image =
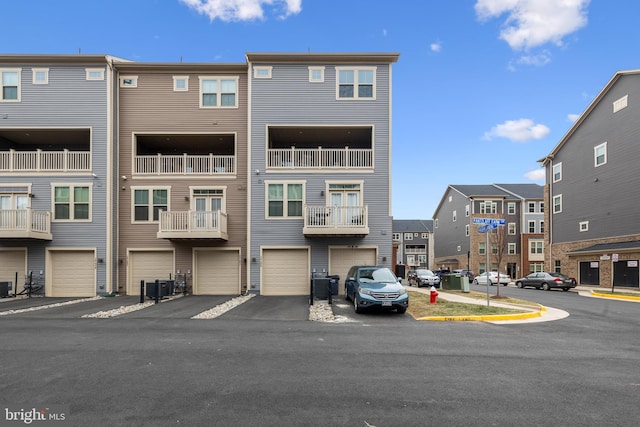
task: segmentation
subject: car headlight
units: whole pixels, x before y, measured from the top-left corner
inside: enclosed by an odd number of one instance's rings
[[[372,293],[370,289],[368,289],[360,287],[361,288],[358,288],[359,293],[365,294],[367,295],[371,295]]]
[[[402,295],[407,293],[406,289],[404,288],[403,288],[399,290],[399,295]]]

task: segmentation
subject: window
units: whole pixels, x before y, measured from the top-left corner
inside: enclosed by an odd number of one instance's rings
[[[53,184],[54,213],[54,221],[88,221],[92,218],[90,214],[91,198],[90,186],[85,185],[67,185]]]
[[[468,205],[465,205],[465,217],[469,217],[470,215],[470,205],[466,204]]]
[[[200,77],[200,108],[233,108],[237,107],[237,86],[238,80],[236,77],[222,78],[218,78]]]
[[[540,202],[540,213],[544,213],[544,202]]]
[[[579,230],[580,232],[584,232],[588,231],[589,227],[589,221],[583,221],[579,223]]]
[[[120,76],[119,81],[120,79],[120,87],[130,87],[134,88],[137,87],[138,77],[139,76]]]
[[[606,164],[607,160],[607,143],[605,142],[594,148],[594,159],[595,167],[597,167]]]
[[[553,182],[557,182],[562,180],[562,164],[561,162],[554,165],[553,164],[552,172],[553,178]]]
[[[514,202],[508,202],[507,205],[507,213],[510,215],[514,215],[516,212],[516,203]]]
[[[133,222],[157,222],[159,219],[159,210],[168,211],[168,196],[169,190],[165,188],[133,188]]]
[[[483,214],[495,214],[497,211],[497,203],[492,201],[484,201],[480,202],[480,213]]]
[[[32,71],[32,82],[34,85],[37,84],[48,84],[49,73],[49,69],[47,68],[33,68]]]
[[[625,96],[613,102],[613,113],[615,113],[627,107],[628,105],[628,95],[625,95]]]
[[[481,242],[481,243],[478,244],[478,251],[479,255],[482,255],[486,254],[486,244]]]
[[[511,235],[515,235],[516,233],[516,223],[511,222],[509,223],[508,224],[508,234]]]
[[[21,75],[21,71],[18,69],[0,69],[0,78],[2,86],[2,91],[0,101],[20,101],[21,95],[20,85]]]
[[[438,222],[439,224],[438,219],[437,217],[435,220],[434,218],[434,227],[437,228],[438,228]]]
[[[404,240],[413,240],[413,233],[404,233]]]
[[[392,239],[395,241],[400,241],[401,234],[399,233],[393,233],[392,235]]]
[[[529,266],[530,273],[543,272],[544,270],[544,264],[542,263],[530,263]]]
[[[507,250],[509,255],[515,255],[516,253],[516,243],[508,243],[508,248]]]
[[[540,233],[544,233],[544,220],[541,220],[539,223],[539,231]]]
[[[467,224],[465,226],[465,236],[469,236],[470,234],[470,226],[471,225]]]
[[[421,238],[425,240],[428,239],[428,233],[422,233],[421,236]]]
[[[104,69],[89,69],[89,68],[85,70],[86,72],[86,80],[104,80]]]
[[[315,83],[319,83],[324,82],[324,73],[325,67],[321,67],[312,66],[308,67],[309,73],[309,82]]]
[[[491,246],[491,253],[494,254],[498,254],[498,244],[496,243],[492,243]]]
[[[254,67],[254,78],[259,79],[270,79],[272,76],[272,67],[270,66],[258,66]]]
[[[173,91],[177,92],[182,91],[188,91],[188,88],[189,76],[173,76]]]
[[[366,67],[350,68],[336,67],[337,77],[337,99],[365,99],[370,100],[375,99],[375,73],[376,69],[373,67]]]
[[[555,260],[554,263],[554,271],[558,273],[562,272],[561,271],[561,261],[559,260]]]
[[[535,224],[536,226],[536,221],[532,220],[529,220],[528,223],[528,232],[531,233],[535,233],[535,228],[536,230]]]
[[[543,242],[541,241],[533,241],[533,240],[529,242],[529,246],[530,250],[529,252],[531,255],[538,254],[538,255],[543,254]]]
[[[481,274],[485,272],[486,270],[486,264],[484,263],[479,263],[479,274]]]
[[[457,212],[455,209],[452,213],[452,218],[453,222],[456,222],[457,218]]]
[[[303,213],[303,183],[270,183],[267,185],[268,191],[268,208],[267,216],[273,218],[302,217]]]
[[[553,214],[562,212],[562,195],[558,195],[553,197]]]
[[[528,202],[528,212],[531,213],[535,213],[535,202]]]

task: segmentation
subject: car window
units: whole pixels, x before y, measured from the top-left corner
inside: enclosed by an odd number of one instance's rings
[[[377,282],[390,283],[396,282],[396,278],[390,270],[386,268],[381,268],[372,271],[372,276],[373,280]]]

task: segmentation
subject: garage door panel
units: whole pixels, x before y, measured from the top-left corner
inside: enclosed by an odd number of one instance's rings
[[[240,255],[239,251],[226,250],[222,251],[195,251],[195,279],[194,294],[203,295],[238,295],[240,292]]]
[[[129,295],[136,295],[140,293],[140,281],[150,282],[159,279],[167,280],[174,276],[174,255],[172,251],[129,251],[129,274],[130,280],[128,292]]]
[[[51,288],[50,295],[56,297],[90,297],[96,295],[95,274],[95,255],[94,251],[50,251],[51,279]]]
[[[310,281],[309,270],[308,249],[266,249],[262,251],[263,267],[263,272],[261,293],[264,295],[305,295],[309,293],[309,285]]]
[[[0,251],[0,282],[11,282],[13,287],[10,291],[12,295],[16,289],[16,273],[18,273],[17,284],[18,282],[17,292],[21,292],[24,287],[24,280],[26,273],[26,250],[10,250],[6,251]]]
[[[337,275],[340,277],[339,290],[340,295],[344,295],[344,282],[350,267],[356,265],[376,265],[376,248],[370,248],[357,249],[353,248],[330,248],[330,261],[329,265],[330,269],[330,275]]]

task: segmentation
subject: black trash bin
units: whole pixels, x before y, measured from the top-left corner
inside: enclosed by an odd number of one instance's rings
[[[340,278],[339,275],[331,275],[326,277],[330,280],[331,291],[331,295],[338,295],[339,291],[339,282]]]
[[[319,299],[328,299],[329,295],[329,287],[332,281],[326,277],[321,278],[314,278],[313,280],[314,292],[314,296]]]
[[[5,298],[9,296],[9,291],[11,288],[11,282],[0,282],[0,298]]]
[[[406,266],[403,264],[397,264],[395,270],[395,275],[400,278],[407,278],[405,277],[406,271]]]

